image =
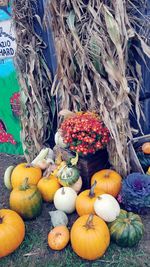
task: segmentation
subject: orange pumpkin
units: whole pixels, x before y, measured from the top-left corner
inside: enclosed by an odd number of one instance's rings
[[[13,188],[21,186],[25,178],[28,178],[28,183],[33,185],[37,185],[38,182],[42,176],[42,172],[40,168],[38,167],[34,167],[26,163],[22,163],[18,165],[13,169],[11,176],[11,183]]]
[[[102,219],[95,215],[83,215],[76,220],[72,227],[71,232],[71,244],[74,251],[77,255],[84,259],[91,260],[95,260],[102,256],[105,252],[110,242],[110,237],[109,230],[106,224]]]
[[[77,196],[76,201],[76,210],[79,216],[81,216],[87,214],[95,214],[94,207],[94,203],[99,195],[104,194],[105,192],[101,190],[96,191],[95,189],[97,182],[95,181],[90,190],[86,190],[82,192]]]
[[[51,175],[48,177],[44,177],[39,181],[37,186],[41,194],[43,199],[48,202],[52,202],[54,197],[55,192],[61,187],[59,183],[57,178],[55,176]]]
[[[59,225],[61,226],[57,226],[50,231],[48,235],[48,244],[51,249],[56,250],[63,250],[61,249],[65,248],[69,241],[69,232],[68,228],[64,225]]]
[[[147,142],[142,145],[142,150],[144,153],[145,154],[150,154],[150,142]]]
[[[7,209],[1,209],[0,212],[0,258],[1,258],[8,255],[14,251],[19,247],[23,240],[25,235],[25,226],[23,221],[21,217],[15,212],[11,210]]]
[[[91,182],[92,185],[95,180],[97,182],[96,189],[97,190],[102,190],[106,193],[111,195],[115,197],[117,196],[121,189],[121,186],[122,178],[116,171],[109,169],[106,169],[99,171],[95,173],[92,177]]]

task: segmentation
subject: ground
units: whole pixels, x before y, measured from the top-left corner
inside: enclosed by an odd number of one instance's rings
[[[26,221],[26,234],[25,239],[19,249],[10,255],[0,260],[0,267],[41,267],[87,267],[91,266],[94,267],[98,266],[105,267],[143,267],[150,266],[150,214],[142,217],[145,229],[145,233],[143,238],[139,244],[135,247],[131,249],[123,249],[119,247],[112,243],[104,256],[100,259],[92,262],[83,260],[76,256],[72,250],[70,244],[62,252],[57,252],[50,250],[47,244],[47,235],[52,226],[51,227],[51,222],[50,217],[48,213],[50,210],[54,210],[54,206],[48,203],[44,203],[42,213],[36,220]],[[4,155],[0,154],[0,171],[1,175],[0,182],[0,190],[1,194],[0,201],[0,208],[9,208],[9,191],[4,187],[3,180],[3,175],[6,168],[10,165],[15,165],[18,163],[23,161],[23,158],[9,155]],[[69,216],[70,225],[69,226],[70,228],[77,215],[75,214]]]

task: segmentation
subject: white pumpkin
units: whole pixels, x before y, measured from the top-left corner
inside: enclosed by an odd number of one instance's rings
[[[112,196],[108,194],[101,194],[96,200],[94,204],[94,209],[96,214],[105,221],[107,222],[111,222],[114,221],[119,214],[120,212],[120,207],[116,199]]]
[[[58,130],[55,135],[54,140],[55,138],[55,144],[60,147],[63,148],[64,148],[68,146],[64,143],[63,138],[61,134],[61,130]]]
[[[54,197],[54,205],[56,209],[63,211],[66,213],[70,214],[70,213],[74,212],[75,208],[75,206],[77,194],[72,188],[68,187],[63,187],[59,189],[58,189],[55,194]]]

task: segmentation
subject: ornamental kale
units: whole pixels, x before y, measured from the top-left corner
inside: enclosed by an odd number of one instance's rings
[[[124,208],[129,211],[133,211],[139,213],[143,213],[147,212],[150,207],[150,176],[138,173],[133,173],[129,175],[128,175],[126,179],[124,179],[119,197],[118,196],[118,201],[123,204]]]

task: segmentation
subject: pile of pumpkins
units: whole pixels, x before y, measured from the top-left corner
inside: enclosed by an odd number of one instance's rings
[[[14,251],[20,245],[24,238],[25,232],[25,227],[22,219],[32,219],[36,217],[41,213],[43,200],[47,202],[54,202],[56,211],[50,211],[51,220],[53,228],[48,235],[48,244],[51,249],[60,250],[64,248],[70,240],[72,248],[77,255],[84,259],[90,260],[94,260],[100,257],[104,254],[110,243],[110,239],[123,247],[131,247],[137,244],[142,237],[143,233],[143,225],[140,217],[134,213],[121,210],[116,198],[121,188],[122,178],[118,173],[111,169],[107,169],[96,172],[91,179],[91,188],[81,192],[82,183],[82,179],[76,166],[78,157],[74,158],[67,162],[52,158],[47,159],[45,155],[48,155],[48,150],[43,150],[39,156],[29,165],[23,162],[15,167],[10,166],[6,171],[4,177],[4,182],[7,188],[11,189],[10,197],[9,201],[11,210],[0,210],[0,231],[3,226],[5,229],[5,236],[0,234],[0,257],[4,257]],[[67,214],[72,214],[75,210],[80,217],[74,223],[70,231],[68,229],[68,219]],[[45,167],[51,166],[51,174],[46,177],[42,177]],[[11,232],[11,238],[16,242],[9,242],[7,237]]]

